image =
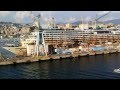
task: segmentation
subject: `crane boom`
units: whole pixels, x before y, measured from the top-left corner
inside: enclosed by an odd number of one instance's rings
[[[98,20],[107,15],[112,12],[110,10],[109,12],[95,19],[96,27],[97,29],[97,24]]]
[[[103,17],[109,14],[110,13],[112,12],[110,10],[109,12],[103,15],[96,19],[94,20],[97,21]]]

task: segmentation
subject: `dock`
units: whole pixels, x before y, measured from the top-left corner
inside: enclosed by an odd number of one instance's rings
[[[86,56],[90,54],[87,52],[82,52],[81,51],[80,56]]]
[[[109,51],[106,50],[102,53],[106,54],[109,54]]]
[[[119,54],[120,50],[119,51],[114,49],[113,50],[109,50],[108,52],[108,50],[102,51],[98,51],[92,52],[94,51],[88,52],[84,52],[72,54],[67,54],[69,55],[63,54],[57,54],[45,56],[36,57],[38,58],[32,56],[22,57],[16,57],[8,59],[4,60],[6,59],[1,59],[0,61],[0,65],[5,65],[16,64],[25,63],[29,63],[43,61],[57,60],[69,58],[71,59],[72,58],[77,58],[85,56],[89,56],[100,55],[108,54],[117,53],[118,52]]]
[[[95,54],[95,52],[91,52],[93,51],[89,52],[89,56],[94,56]]]
[[[95,55],[101,55],[105,53],[102,51],[97,51],[96,50]]]
[[[80,54],[74,54],[70,56],[74,58],[79,57]]]
[[[42,61],[49,60],[50,60],[50,57],[45,56],[38,59]]]
[[[120,50],[117,50],[118,53],[120,53]]]
[[[110,55],[112,53],[116,53],[118,51],[116,49],[113,49],[109,50]]]

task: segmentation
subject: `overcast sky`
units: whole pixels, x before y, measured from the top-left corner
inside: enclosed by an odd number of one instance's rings
[[[41,21],[42,23],[46,23],[49,19],[50,21],[50,17],[54,17],[56,22],[74,22],[82,19],[85,20],[91,20],[95,19],[97,13],[98,17],[103,15],[108,12],[110,11],[32,11],[33,12],[29,11],[0,11],[0,21],[4,21],[17,22],[25,23],[29,23],[33,22],[33,17],[37,15],[37,14],[41,14],[42,19]],[[112,12],[108,15],[102,18],[101,20],[110,20],[120,18],[120,11],[111,11]]]

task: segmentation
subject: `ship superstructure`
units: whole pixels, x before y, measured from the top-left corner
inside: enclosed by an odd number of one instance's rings
[[[48,28],[47,29],[43,29],[40,25],[40,18],[39,16],[36,22],[35,20],[35,25],[39,28],[36,31],[32,32],[28,35],[21,36],[21,41],[22,47],[28,48],[28,52],[32,52],[38,56],[39,52],[43,54],[43,53],[47,55],[47,53],[54,52],[52,51],[56,48],[61,48],[59,47],[66,48],[75,47],[79,45],[81,44],[79,43],[88,43],[92,42],[93,43],[97,41],[101,43],[100,41],[102,38],[106,40],[107,42],[108,37],[113,37],[109,35],[111,35],[111,30],[105,29],[102,30],[98,29],[92,29],[82,30],[78,28],[79,29],[61,29],[54,27],[55,24],[50,24],[53,26]],[[30,49],[31,47],[32,49],[32,50]]]

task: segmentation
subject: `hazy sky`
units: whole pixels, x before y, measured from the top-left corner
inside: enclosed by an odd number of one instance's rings
[[[108,12],[109,11],[31,11],[33,12],[29,11],[0,11],[0,21],[4,21],[17,22],[27,23],[31,22],[29,23],[33,22],[33,19],[32,18],[38,14],[41,14],[42,19],[41,21],[42,23],[46,23],[49,19],[50,21],[50,17],[54,17],[56,22],[72,22],[83,19],[84,20],[91,20],[95,19],[97,13],[98,17]],[[120,18],[120,11],[111,11],[111,13],[100,20],[108,20]]]

